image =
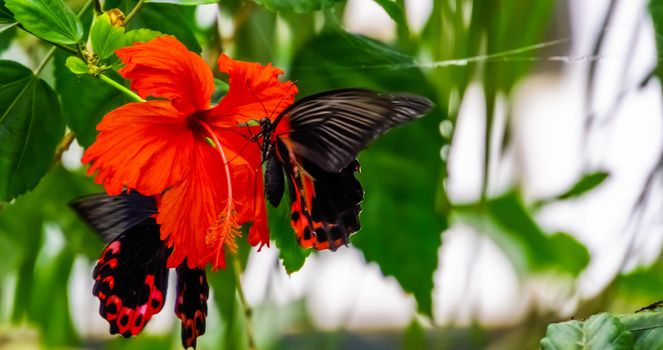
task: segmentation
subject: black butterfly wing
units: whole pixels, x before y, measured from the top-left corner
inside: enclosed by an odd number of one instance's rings
[[[177,269],[177,294],[175,308],[175,312],[177,316],[181,321],[181,339],[183,348],[196,347],[197,337],[205,334],[207,310],[207,301],[209,294],[209,289],[205,271],[199,268],[193,269],[188,268],[184,262]]]
[[[410,94],[383,94],[363,89],[341,89],[328,91],[306,97],[298,101],[282,112],[280,116],[288,116],[291,130],[284,136],[291,140],[293,150],[296,154],[309,160],[326,172],[337,173],[348,167],[353,161],[359,152],[367,146],[369,142],[394,127],[421,116],[431,109],[433,103],[424,97]]]
[[[117,196],[110,196],[104,193],[90,195],[79,198],[73,201],[70,205],[79,215],[88,224],[97,232],[106,243],[109,243],[117,238],[120,234],[125,233],[133,227],[142,223],[153,215],[157,213],[156,201],[153,197],[144,196],[135,191],[128,193],[124,192]]]
[[[334,250],[340,246],[348,243],[349,236],[360,229],[359,221],[360,204],[363,199],[363,189],[355,177],[355,172],[359,170],[359,164],[355,159],[345,168],[336,173],[327,172],[321,169],[314,163],[302,158],[298,158],[283,139],[277,138],[277,150],[275,156],[283,166],[275,169],[286,173],[291,207],[291,223],[299,243],[304,248],[312,247],[319,250],[327,249]],[[266,182],[270,180],[266,174]],[[271,179],[279,177],[274,175]]]
[[[159,227],[152,215],[156,212],[156,205],[153,198],[143,196],[137,193],[123,194],[111,197],[104,194],[88,196],[74,201],[71,205],[87,223],[95,229],[108,242],[99,259],[93,273],[95,284],[92,292],[100,301],[100,315],[109,322],[111,335],[118,333],[126,337],[139,334],[151,317],[162,309],[166,296],[168,277],[167,261],[170,251],[160,238]]]

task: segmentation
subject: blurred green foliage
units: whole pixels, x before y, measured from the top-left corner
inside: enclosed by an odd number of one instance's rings
[[[207,0],[146,1],[124,31],[98,19],[92,24],[93,6],[75,1],[0,0],[0,54],[12,44],[25,50],[32,61],[44,63],[35,71],[13,61],[0,61],[0,207],[0,300],[11,299],[10,303],[0,303],[0,325],[27,325],[39,329],[39,338],[45,347],[74,347],[102,343],[108,349],[160,349],[178,346],[179,328],[164,336],[143,335],[130,341],[118,339],[109,342],[81,337],[72,326],[68,284],[75,258],[83,257],[93,262],[103,245],[66,205],[77,196],[102,190],[79,170],[60,166],[60,156],[74,136],[82,147],[90,146],[96,135],[95,126],[107,112],[127,102],[127,97],[92,75],[71,73],[64,62],[86,45],[92,47],[106,66],[117,68],[112,49],[152,37],[156,32],[171,34],[212,63],[221,51],[230,53],[234,58],[278,65],[286,70],[287,78],[297,81],[301,97],[331,88],[362,87],[388,92],[401,91],[425,95],[437,105],[428,116],[389,133],[360,154],[362,172],[359,176],[366,192],[362,215],[362,230],[351,239],[368,263],[376,263],[385,276],[391,276],[416,299],[418,312],[427,317],[422,323],[415,319],[404,331],[399,344],[405,349],[440,348],[444,342],[433,341],[425,325],[433,316],[432,288],[443,232],[453,223],[466,223],[496,243],[509,258],[521,279],[552,272],[574,279],[589,265],[589,250],[567,233],[545,232],[535,219],[539,208],[556,201],[574,199],[598,187],[609,175],[604,172],[587,173],[564,193],[525,204],[517,187],[491,199],[488,195],[490,152],[495,105],[499,95],[507,96],[532,67],[531,59],[495,63],[486,58],[526,50],[531,57],[545,38],[558,2],[553,1],[434,0],[430,16],[419,33],[408,26],[404,0],[374,0],[395,23],[394,40],[380,40],[349,32],[344,28],[345,2],[337,0],[223,0],[218,3],[218,13],[210,27],[202,28],[196,21],[196,6],[179,6],[215,3]],[[200,339],[200,348],[247,349],[247,332],[255,332],[259,348],[297,348],[299,341],[282,335],[296,325],[306,347],[336,348],[350,343],[369,344],[339,332],[325,335],[315,333],[300,304],[284,306],[258,305],[252,319],[236,289],[238,277],[233,268],[208,274],[214,295],[209,307],[217,312],[220,324]],[[441,150],[453,143],[459,104],[469,85],[478,79],[484,86],[486,124],[482,198],[475,203],[451,203],[446,195],[447,165]],[[628,315],[602,314],[549,326],[542,348],[598,349],[611,342],[617,348],[650,348],[660,336],[659,312]],[[287,274],[299,271],[312,251],[300,249],[289,226],[287,205],[269,212],[272,236]],[[636,290],[644,301],[660,294],[663,276],[660,264],[619,277],[608,289],[619,296]],[[129,15],[137,1],[111,0],[104,2],[104,10],[118,8]],[[650,9],[658,33],[663,22],[662,2],[651,0]],[[237,263],[245,267],[249,248],[243,245]],[[59,48],[51,63],[45,51],[54,44]],[[48,64],[53,64],[52,76],[38,78]],[[453,131],[441,134],[440,123],[450,124]],[[110,69],[105,73],[119,83],[123,79]],[[455,66],[437,65],[448,60],[459,60]],[[531,331],[542,336],[543,326]],[[457,344],[452,333],[447,344]]]

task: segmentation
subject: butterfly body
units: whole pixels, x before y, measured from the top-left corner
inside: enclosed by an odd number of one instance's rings
[[[267,117],[260,120],[263,160],[266,164],[265,173],[265,194],[271,205],[278,206],[284,192],[284,178],[288,184],[291,209],[291,224],[301,245],[306,248],[327,249],[334,250],[340,246],[348,243],[349,236],[360,229],[359,216],[364,193],[354,174],[360,170],[356,155],[374,139],[396,126],[419,117],[433,106],[427,98],[409,94],[383,94],[363,89],[342,89],[322,92],[299,100],[279,114],[272,123]]]

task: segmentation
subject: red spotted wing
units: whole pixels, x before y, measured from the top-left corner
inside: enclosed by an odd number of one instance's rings
[[[118,333],[126,337],[134,336],[140,333],[151,317],[162,309],[165,301],[168,282],[167,260],[171,251],[160,238],[160,228],[154,217],[157,211],[154,198],[140,195],[136,191],[115,196],[103,194],[90,195],[76,200],[71,205],[90,226],[97,231],[107,244],[98,261],[93,273],[94,282],[93,293],[100,301],[100,315],[109,322],[111,335]],[[208,287],[204,269],[189,269],[184,261],[177,269],[177,291],[175,312],[182,324],[182,344],[185,348],[195,347],[197,337],[204,334],[207,308]]]

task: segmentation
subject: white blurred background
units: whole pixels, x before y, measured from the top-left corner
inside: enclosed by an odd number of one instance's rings
[[[510,125],[513,142],[505,156],[493,165],[490,192],[496,195],[517,181],[528,198],[538,198],[562,192],[589,170],[607,170],[611,175],[605,183],[584,197],[546,207],[538,217],[546,231],[567,231],[588,247],[592,257],[590,265],[577,281],[562,283],[554,276],[542,276],[533,280],[520,280],[504,253],[490,240],[467,226],[455,225],[444,232],[434,290],[434,326],[467,325],[478,322],[484,325],[507,326],[521,322],[532,309],[551,311],[562,317],[572,316],[578,303],[599,293],[619,271],[655,260],[660,253],[663,230],[653,211],[646,211],[636,231],[629,217],[649,173],[658,161],[661,151],[661,91],[657,81],[652,80],[642,88],[638,86],[656,64],[655,35],[643,0],[621,1],[608,28],[601,27],[609,1],[605,0],[561,1],[554,29],[548,40],[562,43],[531,57],[537,68],[520,83],[512,97],[514,122]],[[325,330],[362,330],[402,329],[414,318],[416,306],[413,297],[404,293],[395,279],[383,277],[377,265],[366,264],[360,252],[352,247],[311,255],[300,271],[288,276],[278,262],[276,247],[251,252],[243,283],[248,301],[254,306],[269,303],[289,305],[303,300],[316,327]],[[484,117],[482,88],[474,84],[462,99],[453,148],[442,153],[449,161],[448,193],[455,204],[478,200],[481,187]],[[81,335],[107,336],[107,323],[97,315],[98,301],[90,294],[92,263],[81,259],[77,262],[70,282],[72,315]],[[383,39],[393,38],[394,24],[381,7],[368,0],[348,0],[345,26],[349,31]],[[432,0],[407,0],[408,18],[414,31],[421,28],[432,8]],[[164,312],[156,316],[147,328],[147,332],[165,332],[175,321],[171,313]],[[588,98],[586,86],[590,63],[598,61],[594,94]],[[216,6],[199,7],[199,19],[203,23],[217,17]],[[75,167],[81,154],[80,148],[68,151],[63,160],[66,166]],[[596,37],[605,30],[605,44],[597,56],[592,55]],[[497,122],[504,124],[505,110],[498,105]],[[21,57],[21,52],[9,50],[2,57],[11,58]],[[212,313],[208,327],[212,329],[219,319]],[[588,113],[595,117],[590,125],[585,124]],[[172,294],[166,308],[172,307]]]

